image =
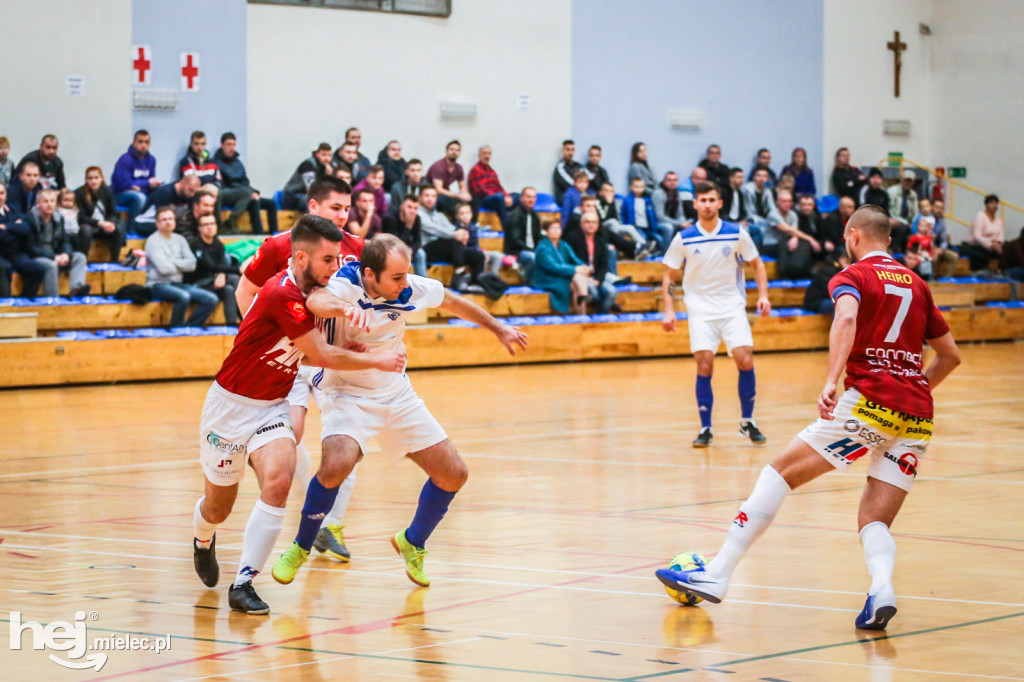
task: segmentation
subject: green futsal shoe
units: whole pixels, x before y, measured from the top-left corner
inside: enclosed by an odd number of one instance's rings
[[[290,584],[294,579],[299,569],[308,559],[309,555],[309,551],[303,549],[294,542],[275,562],[273,566],[272,573],[273,578],[278,582],[282,584]]]
[[[428,552],[424,549],[411,544],[406,538],[406,531],[402,530],[392,537],[391,543],[396,552],[405,560],[407,575],[411,581],[418,585],[425,587],[430,586],[430,579],[423,566],[424,559]]]

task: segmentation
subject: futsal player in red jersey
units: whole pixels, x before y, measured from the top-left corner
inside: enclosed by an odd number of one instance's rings
[[[270,608],[256,594],[251,581],[262,569],[282,528],[286,502],[295,464],[295,442],[286,401],[303,355],[320,366],[335,369],[376,369],[400,373],[405,367],[405,354],[396,351],[368,353],[330,346],[316,327],[313,315],[305,308],[306,297],[316,285],[324,286],[338,269],[338,257],[342,234],[329,219],[308,215],[301,218],[291,233],[292,264],[262,285],[240,327],[233,346],[207,394],[200,425],[200,460],[206,480],[204,495],[194,507],[194,568],[205,585],[212,588],[220,579],[215,550],[215,530],[230,515],[247,461],[260,480],[261,494],[245,527],[239,569],[229,591],[230,609],[253,614],[267,614]]]
[[[932,391],[961,363],[958,348],[924,281],[887,254],[891,226],[886,211],[872,204],[857,209],[844,228],[847,252],[856,262],[832,278],[829,287],[836,308],[830,336],[828,377],[818,400],[819,419],[799,433],[782,454],[761,472],[752,494],[741,506],[720,550],[707,565],[690,571],[659,569],[655,574],[666,587],[691,592],[715,604],[724,598],[732,571],[749,547],[768,528],[788,492],[835,468],[845,471],[857,458],[870,458],[867,480],[858,511],[858,529],[871,582],[864,608],[855,621],[857,629],[883,630],[897,611],[892,581],[896,547],[889,530],[910,489],[931,438],[933,426]],[[924,369],[922,352],[925,341],[937,355]],[[837,398],[837,382],[846,367],[845,391]]]

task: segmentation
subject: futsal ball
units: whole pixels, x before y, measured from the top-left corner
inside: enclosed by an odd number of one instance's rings
[[[704,569],[707,563],[705,557],[699,553],[685,552],[677,555],[668,562],[668,568],[679,571],[685,571],[697,569]],[[665,586],[665,590],[670,597],[677,602],[683,605],[692,606],[702,602],[703,598],[684,590],[676,590]]]

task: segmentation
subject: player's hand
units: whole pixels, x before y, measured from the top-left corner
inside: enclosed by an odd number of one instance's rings
[[[676,331],[676,317],[674,312],[667,312],[663,315],[662,326],[665,332],[672,332]]]
[[[368,347],[366,344],[353,341],[351,341],[344,344],[343,349],[354,352],[359,353],[364,353],[368,351]]]
[[[509,326],[502,324],[496,333],[499,342],[509,351],[510,355],[515,356],[517,346],[524,350],[527,348],[527,334],[516,327]]]
[[[836,384],[828,381],[825,385],[819,397],[818,402],[819,416],[825,420],[834,420],[833,412],[837,403],[837,389]]]
[[[757,305],[757,311],[761,317],[768,317],[771,311],[771,305],[769,300],[767,296],[763,296],[758,298]]]
[[[381,351],[373,355],[373,364],[374,368],[387,372],[394,372],[399,373],[404,370],[406,363],[406,354],[395,351]]]
[[[352,327],[366,332],[370,332],[370,319],[369,310],[365,310],[354,306],[347,306],[342,316],[348,318]]]

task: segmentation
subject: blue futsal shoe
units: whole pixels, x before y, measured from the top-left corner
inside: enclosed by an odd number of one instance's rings
[[[720,603],[724,597],[728,587],[729,580],[710,576],[703,568],[684,571],[679,571],[668,568],[656,569],[656,576],[662,584],[671,589],[690,592],[712,603]]]
[[[896,602],[892,585],[887,585],[873,595],[868,595],[863,609],[856,619],[855,623],[858,629],[873,630],[884,630],[889,622],[897,612]]]

